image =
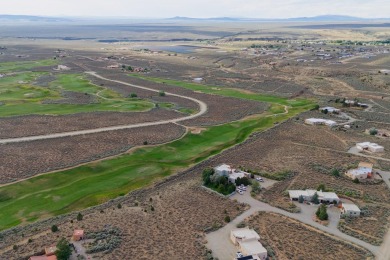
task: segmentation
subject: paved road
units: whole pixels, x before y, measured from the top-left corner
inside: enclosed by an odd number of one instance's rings
[[[199,106],[199,111],[195,114],[189,116],[161,121],[141,123],[137,124],[121,125],[84,130],[65,132],[52,134],[32,136],[22,137],[18,138],[0,139],[0,144],[4,144],[11,143],[31,141],[49,139],[82,135],[91,134],[109,131],[137,128],[142,127],[159,125],[171,123],[175,123],[196,118],[206,113],[208,108],[206,103],[197,99],[181,95],[166,92],[166,96],[167,95],[178,97],[196,102]],[[125,85],[154,92],[159,92],[159,90],[132,84],[116,80],[112,80],[101,76],[94,72],[91,71],[86,73],[101,79]]]
[[[316,209],[304,208],[303,213],[290,213],[265,203],[252,198],[249,191],[248,191],[243,195],[236,194],[230,198],[248,204],[252,207],[239,216],[227,225],[217,231],[207,234],[206,237],[208,242],[207,247],[212,250],[214,256],[220,259],[232,259],[237,249],[232,243],[229,238],[230,231],[236,228],[236,225],[241,222],[247,217],[259,211],[274,212],[297,220],[303,223],[307,224],[327,233],[331,234],[340,239],[358,245],[371,251],[372,253],[377,254],[379,250],[379,246],[375,246],[345,234],[337,229],[337,225],[338,219],[332,220],[329,226],[324,226],[313,221],[311,212]],[[332,211],[329,218],[336,218],[336,213]]]

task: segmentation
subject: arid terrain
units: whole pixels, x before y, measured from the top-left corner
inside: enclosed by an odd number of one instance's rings
[[[33,255],[41,255],[44,248],[57,243],[63,236],[70,242],[74,229],[83,229],[87,239],[80,242],[90,259],[217,259],[219,248],[208,248],[206,235],[226,228],[241,216],[244,224],[256,230],[271,259],[390,259],[390,137],[385,133],[390,132],[390,52],[388,27],[382,25],[357,27],[349,24],[327,28],[328,24],[280,23],[259,24],[253,23],[180,24],[115,26],[74,26],[74,31],[58,25],[64,35],[60,37],[49,27],[36,33],[29,27],[19,28],[20,37],[8,25],[0,29],[0,259],[27,259]],[[249,201],[238,201],[204,187],[202,181],[202,171],[224,163],[252,173],[266,180],[256,192],[245,191],[255,201],[273,209],[257,212]],[[341,219],[338,207],[328,208],[330,215],[327,225],[319,225],[311,214],[315,206],[290,201],[288,190],[319,188],[337,194],[341,199],[356,204],[361,210],[361,217]],[[374,164],[374,178],[354,182],[343,173],[357,166],[361,161]],[[384,147],[384,153],[357,152],[351,148],[362,142],[374,142]],[[309,117],[335,121],[333,126],[304,124]],[[319,107],[333,106],[341,110],[340,114],[320,113]],[[74,252],[70,259],[83,259]]]

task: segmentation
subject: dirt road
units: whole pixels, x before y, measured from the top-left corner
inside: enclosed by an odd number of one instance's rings
[[[148,126],[152,126],[165,124],[172,123],[176,123],[187,120],[196,118],[206,113],[208,108],[206,103],[197,99],[167,92],[164,94],[168,95],[190,100],[197,103],[199,106],[199,111],[195,114],[179,118],[172,119],[153,122],[141,123],[137,124],[121,125],[106,127],[85,130],[65,132],[52,134],[32,136],[22,137],[18,138],[0,139],[0,144],[4,144],[11,143],[31,141],[57,138],[82,135],[98,133],[102,132],[118,130],[136,128]],[[154,92],[159,92],[159,90],[132,84],[116,80],[112,80],[101,76],[96,73],[97,72],[86,72],[86,73],[101,79],[137,88]]]

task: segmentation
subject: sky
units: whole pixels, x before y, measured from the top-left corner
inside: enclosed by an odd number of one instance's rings
[[[30,15],[54,16],[75,16],[96,17],[100,16],[111,17],[148,18],[167,18],[177,16],[195,17],[199,18],[220,17],[274,18],[309,17],[313,16],[330,14],[355,16],[369,18],[386,18],[390,17],[390,0],[145,0],[28,0],[0,0],[0,14],[7,14]]]

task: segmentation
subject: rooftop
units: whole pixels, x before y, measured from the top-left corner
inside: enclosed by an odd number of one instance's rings
[[[239,229],[238,229],[231,231],[234,237],[242,239],[253,239],[257,240],[261,238],[260,237],[253,229],[245,228],[241,228]]]
[[[360,210],[357,205],[353,204],[345,204],[343,203],[342,207],[347,211],[356,211],[360,212]]]
[[[252,240],[248,241],[240,242],[240,244],[241,248],[245,249],[245,252],[250,255],[256,255],[260,254],[267,253],[267,251],[262,245],[259,241],[255,240]]]

